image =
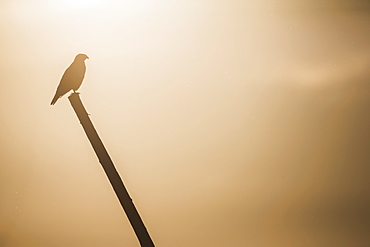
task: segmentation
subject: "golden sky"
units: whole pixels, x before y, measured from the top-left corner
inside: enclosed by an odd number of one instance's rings
[[[369,111],[370,95],[370,4],[366,1],[333,0],[329,1],[257,0],[250,1],[224,0],[155,1],[63,0],[0,0],[0,9],[0,247],[98,247],[139,246],[137,239],[65,95],[54,107],[49,105],[63,72],[78,53],[88,54],[86,77],[79,91],[92,120],[132,197],[157,247],[228,247],[365,246],[369,243],[370,187],[370,115]]]

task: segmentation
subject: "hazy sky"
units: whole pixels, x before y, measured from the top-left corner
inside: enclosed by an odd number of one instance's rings
[[[241,1],[233,0],[217,1],[118,1],[100,0],[82,1],[0,0],[0,227],[0,247],[100,247],[139,246],[137,239],[65,95],[52,107],[50,103],[63,72],[78,53],[88,54],[86,78],[79,92],[94,124],[108,150],[156,245],[162,247],[293,247],[300,246],[325,247],[370,246],[370,212],[370,110],[370,5],[368,1],[301,1],[285,0]]]

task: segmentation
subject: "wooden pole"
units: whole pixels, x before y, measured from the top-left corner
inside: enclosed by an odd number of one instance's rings
[[[82,103],[78,93],[72,93],[72,95],[68,97],[71,104],[95,152],[121,204],[129,220],[140,243],[142,247],[154,247],[154,244],[136,208],[117,171],[109,155],[97,133],[91,121],[87,112]]]

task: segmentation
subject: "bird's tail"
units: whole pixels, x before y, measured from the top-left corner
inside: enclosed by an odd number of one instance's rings
[[[55,94],[55,95],[51,102],[51,105],[54,105],[59,98],[58,94]]]

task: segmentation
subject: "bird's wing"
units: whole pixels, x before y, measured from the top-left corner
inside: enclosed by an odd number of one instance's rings
[[[77,63],[73,62],[66,70],[63,75],[58,86],[56,93],[52,101],[52,104],[54,104],[58,98],[59,98],[71,90],[77,90],[80,86],[84,77],[86,68],[84,63]]]
[[[65,82],[66,86],[68,85],[69,89],[69,90],[73,89],[77,90],[78,88],[81,84],[84,78],[85,72],[85,64],[83,63],[72,63],[70,67],[67,69],[62,78],[61,81]]]
[[[63,75],[57,88],[56,95],[58,98],[62,96],[72,89],[73,81],[73,70],[71,70],[71,66],[67,68]]]
[[[74,74],[75,74],[74,70],[75,70],[73,66],[72,66],[73,64],[67,68],[63,75],[61,79],[59,87],[60,86],[64,86],[62,87],[68,88],[69,86],[70,90],[74,80]]]

